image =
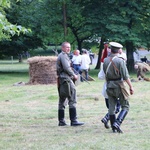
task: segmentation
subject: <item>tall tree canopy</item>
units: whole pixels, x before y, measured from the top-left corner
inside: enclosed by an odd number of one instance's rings
[[[77,46],[81,51],[83,42],[88,40],[92,41],[94,39],[101,37],[101,43],[99,53],[99,58],[100,58],[103,45],[103,41],[110,38],[110,41],[115,41],[119,42],[123,44],[127,51],[128,62],[127,62],[129,71],[132,71],[134,62],[133,57],[133,52],[137,47],[141,46],[149,48],[150,44],[149,40],[150,36],[149,34],[150,28],[149,19],[150,21],[150,5],[149,0],[134,0],[130,1],[122,0],[64,0],[22,0],[16,3],[15,4],[15,0],[11,0],[12,4],[10,9],[6,11],[7,15],[7,19],[14,24],[20,24],[30,29],[31,27],[32,33],[28,35],[22,35],[19,37],[13,37],[12,39],[16,44],[22,46],[17,48],[24,50],[35,48],[37,46],[46,45],[50,43],[57,44],[61,43],[65,40],[70,41],[73,45],[77,45]],[[100,61],[95,68],[99,69],[100,65]]]
[[[132,71],[134,62],[133,57],[133,51],[138,47],[142,46],[149,47],[149,42],[148,38],[150,38],[149,32],[150,28],[149,19],[150,21],[150,13],[149,15],[150,9],[150,3],[146,0],[140,1],[142,0],[134,0],[130,1],[122,0],[107,0],[101,1],[91,0],[87,0],[86,3],[87,3],[86,8],[85,15],[87,15],[87,19],[89,23],[93,25],[93,29],[95,33],[100,35],[103,41],[108,38],[108,39],[119,42],[123,44],[127,51],[128,62],[127,63],[129,71]],[[87,12],[87,10],[90,10],[90,13]],[[97,69],[99,66],[101,65],[97,65]],[[85,1],[82,2],[85,4]]]
[[[6,17],[6,14],[4,10],[7,8],[10,8],[10,4],[11,4],[9,0],[1,0],[0,3],[0,41],[4,39],[7,39],[16,34],[19,35],[22,31],[22,33],[26,33],[29,32],[29,29],[27,29],[24,27],[20,25],[13,24],[8,21]]]

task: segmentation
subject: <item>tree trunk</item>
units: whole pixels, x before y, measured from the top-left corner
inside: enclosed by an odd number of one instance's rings
[[[103,48],[104,39],[102,37],[101,39],[99,49],[98,57],[97,64],[95,68],[96,69],[100,69],[101,62],[100,61],[101,56]]]
[[[64,1],[63,6],[63,21],[64,33],[64,37],[66,40],[67,30],[67,23],[66,10],[66,3]]]
[[[134,59],[133,54],[134,50],[134,46],[132,41],[126,41],[126,45],[127,59],[127,67],[129,72],[134,72]]]
[[[23,61],[23,59],[22,54],[20,54],[18,55],[19,63],[22,63]]]
[[[82,50],[82,41],[78,40],[77,39],[78,45],[78,51],[79,49],[81,53]]]

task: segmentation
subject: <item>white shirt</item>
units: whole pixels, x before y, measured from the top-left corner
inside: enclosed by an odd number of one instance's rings
[[[81,64],[81,55],[73,55],[72,62],[72,63],[77,65]]]
[[[81,69],[89,69],[89,65],[91,62],[90,58],[88,54],[82,54],[81,57]]]
[[[127,61],[127,58],[126,53],[123,52],[120,54],[117,55],[122,58],[126,61]]]
[[[101,62],[100,72],[98,74],[98,78],[101,79],[105,79],[105,74],[103,70],[103,63]],[[102,96],[103,94],[104,98],[108,98],[107,91],[106,93],[107,85],[106,87],[106,82],[105,80],[102,91]]]

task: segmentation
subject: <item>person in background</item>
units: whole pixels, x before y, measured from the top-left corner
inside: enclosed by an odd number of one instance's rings
[[[69,42],[63,42],[61,46],[62,51],[58,56],[57,60],[56,65],[58,80],[57,79],[58,87],[59,100],[58,107],[58,122],[59,120],[58,126],[65,126],[67,125],[65,121],[65,113],[66,99],[68,100],[69,110],[70,121],[71,121],[70,125],[73,126],[80,126],[84,124],[83,122],[79,122],[77,119],[76,102],[77,104],[76,95],[76,90],[75,85],[73,81],[73,80],[77,80],[78,77],[74,72],[71,67],[71,61],[69,57],[69,53],[70,53],[71,46]]]
[[[129,110],[129,104],[128,97],[129,99],[129,94],[126,88],[125,83],[125,82],[128,84],[130,93],[131,95],[134,93],[132,84],[131,83],[125,61],[122,59],[118,57],[120,47],[121,48],[123,48],[124,47],[120,44],[116,42],[110,42],[111,54],[110,56],[104,59],[103,69],[106,76],[106,82],[107,91],[109,102],[109,114],[112,130],[114,132],[123,133],[120,127],[120,126],[125,118]],[[116,104],[117,103],[116,99],[118,99],[118,97],[121,105],[121,110],[117,118],[116,120],[115,110]]]
[[[100,72],[98,74],[98,78],[101,80],[105,80],[105,74],[103,70],[103,65],[104,59],[110,55],[111,53],[111,49],[109,47],[109,42],[104,42],[104,48],[102,52],[102,55],[100,60],[101,64]],[[102,93],[102,94],[105,99],[105,103],[108,110],[109,109],[108,94],[107,96],[106,87],[106,83],[105,81],[103,86]],[[101,122],[105,125],[103,126],[107,129],[109,129],[109,127],[108,123],[110,119],[109,118],[109,113],[105,113],[107,114],[101,119]],[[117,100],[116,109],[115,113],[117,114],[119,112],[120,108],[120,104],[119,100]]]
[[[111,51],[111,49],[109,47],[109,42],[104,42],[104,50],[103,48],[102,53],[100,61],[101,62],[103,63],[105,58],[110,55]]]
[[[90,67],[89,66],[91,62],[90,58],[87,52],[88,51],[84,49],[82,54],[81,57],[81,61],[80,74],[82,74],[84,71],[85,75],[85,79],[88,80],[88,72]],[[82,83],[84,80],[81,75],[81,81]]]
[[[72,65],[76,72],[77,70],[77,73],[80,73],[81,59],[80,51],[79,50],[75,50],[74,53],[73,57],[71,61],[72,61]]]
[[[118,56],[124,60],[126,63],[127,59],[126,53],[124,53],[122,49],[123,48],[120,48],[118,53],[120,54]]]
[[[141,80],[150,81],[150,78],[149,78],[145,76],[146,74],[146,73],[150,72],[150,65],[146,64],[148,63],[143,62],[139,62],[135,64],[134,67],[137,71],[137,76],[138,80]]]
[[[147,57],[145,55],[144,58],[141,58],[141,61],[147,63]]]

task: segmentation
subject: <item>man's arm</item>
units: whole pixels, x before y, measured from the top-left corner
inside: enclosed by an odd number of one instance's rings
[[[130,92],[131,96],[134,92],[130,79],[128,78],[129,79],[125,80],[128,85],[130,90]]]
[[[64,55],[64,56],[65,57],[61,58],[62,64],[64,70],[69,76],[75,78],[73,79],[77,80],[78,76],[76,75],[72,69],[71,64],[70,66],[70,61],[68,57]]]

